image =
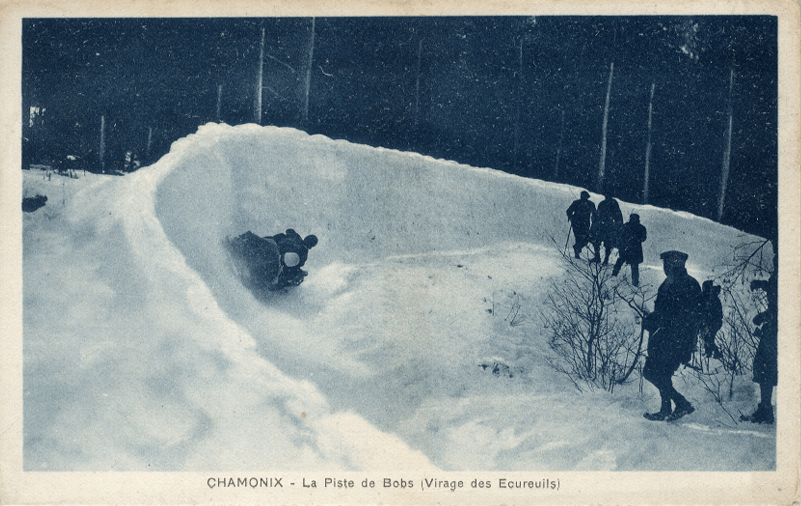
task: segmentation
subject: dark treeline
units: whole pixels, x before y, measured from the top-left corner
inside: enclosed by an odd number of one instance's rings
[[[721,221],[769,238],[776,234],[778,169],[777,94],[777,19],[769,16],[661,17],[509,17],[186,19],[27,19],[23,21],[23,163],[51,163],[67,155],[78,155],[94,169],[123,170],[127,152],[148,165],[167,152],[171,143],[208,122],[254,123],[263,29],[261,123],[295,128],[361,143],[416,152],[529,177],[558,181],[597,190],[605,100],[610,89],[603,189],[624,201],[643,202],[649,103],[653,84],[649,203],[717,219],[722,169],[728,151],[730,170]],[[730,116],[733,127],[729,148],[727,130]]]

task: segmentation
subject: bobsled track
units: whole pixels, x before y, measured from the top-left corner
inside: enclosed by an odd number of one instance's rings
[[[608,470],[755,470],[775,467],[775,433],[768,427],[735,431],[690,431],[678,424],[657,426],[642,419],[642,411],[654,407],[657,392],[628,385],[615,392],[577,392],[569,380],[548,367],[547,337],[538,324],[538,308],[549,283],[561,273],[558,260],[568,232],[565,210],[580,189],[385,149],[362,146],[283,128],[210,124],[178,142],[158,163],[121,178],[99,177],[77,192],[55,220],[26,216],[24,236],[25,470],[213,470],[217,469],[350,470]],[[658,253],[678,248],[690,254],[688,268],[701,282],[727,260],[735,246],[755,239],[728,227],[683,213],[621,203],[624,217],[636,210],[648,230],[641,281],[656,288],[663,278]],[[263,237],[291,228],[320,238],[306,265],[309,275],[301,286],[260,301],[242,286],[226,255],[223,239],[249,230]],[[494,315],[515,294],[522,325],[512,328]],[[711,425],[724,414],[705,407],[699,393],[697,423]],[[745,411],[753,400],[752,384],[746,379],[736,393]],[[486,364],[502,364],[510,374],[491,374]],[[67,266],[55,269],[54,255]]]

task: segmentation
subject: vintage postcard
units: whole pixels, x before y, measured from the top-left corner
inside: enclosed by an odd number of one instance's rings
[[[0,7],[2,50],[2,282],[0,376],[0,504],[797,504],[799,500],[800,394],[799,235],[801,9],[796,2],[509,2],[4,2]]]

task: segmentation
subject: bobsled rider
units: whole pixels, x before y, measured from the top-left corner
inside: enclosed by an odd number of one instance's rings
[[[319,239],[314,235],[309,235],[303,238],[293,229],[289,228],[283,233],[272,236],[265,237],[264,239],[272,239],[278,246],[281,262],[281,271],[277,283],[278,287],[292,286],[300,283],[308,273],[300,268],[306,263],[309,250],[317,244]]]

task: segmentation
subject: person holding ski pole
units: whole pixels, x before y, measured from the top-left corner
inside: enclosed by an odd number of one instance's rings
[[[595,213],[595,204],[589,200],[590,194],[586,191],[582,191],[580,195],[580,199],[573,201],[567,210],[566,213],[572,229],[575,241],[573,248],[575,258],[580,258],[580,254],[583,249],[589,243],[590,237],[591,216]]]

